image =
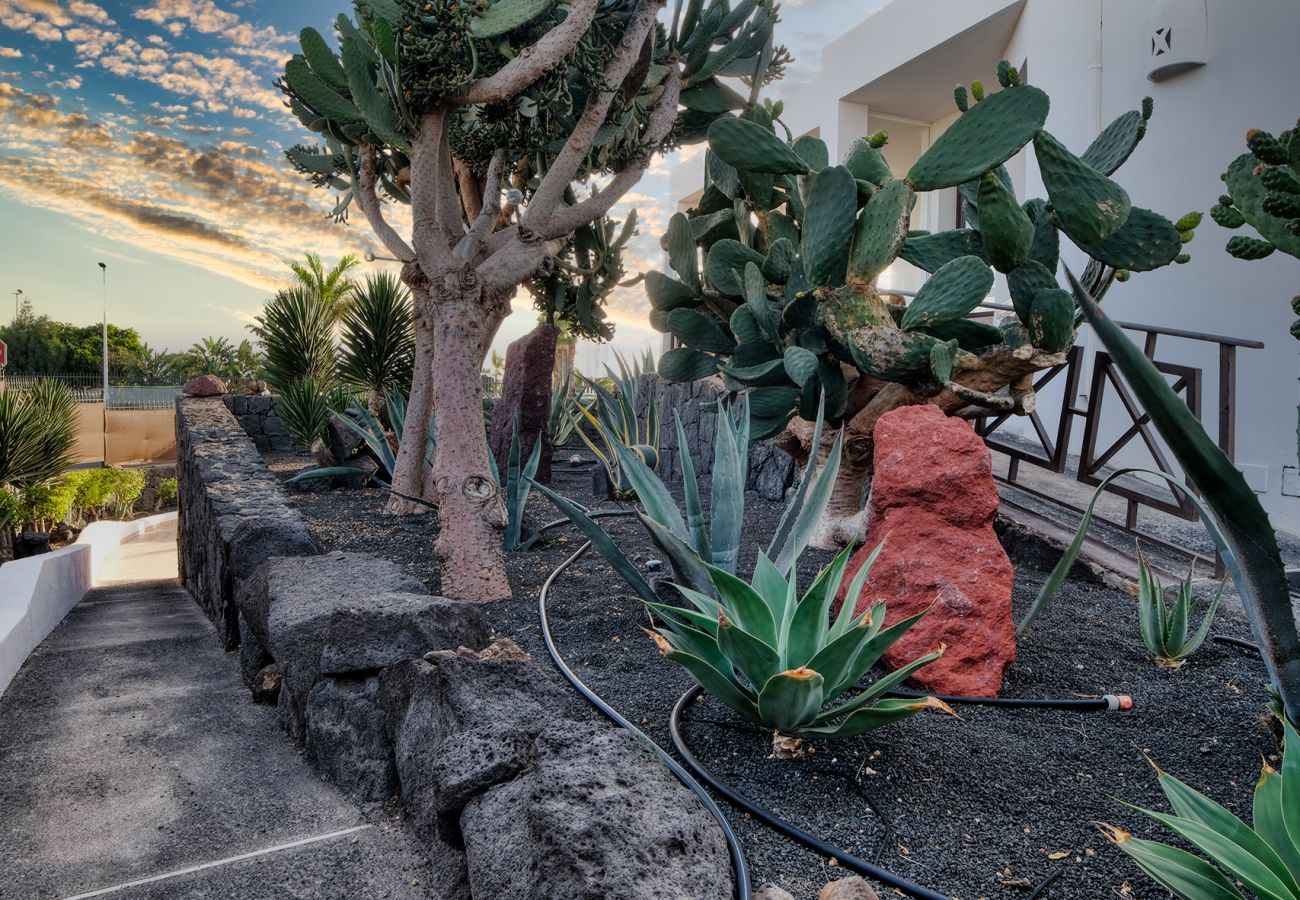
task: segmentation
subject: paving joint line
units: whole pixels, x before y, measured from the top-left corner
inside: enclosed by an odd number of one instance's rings
[[[243,861],[360,832],[372,828],[369,823],[344,829],[300,839],[233,856],[183,868],[62,898],[62,900],[87,900],[130,888],[155,883],[237,862]]]

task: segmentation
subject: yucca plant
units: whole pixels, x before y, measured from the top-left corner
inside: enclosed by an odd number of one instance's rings
[[[637,411],[641,404],[640,382],[643,374],[655,372],[655,364],[652,354],[647,352],[642,360],[634,359],[630,368],[620,353],[616,355],[619,370],[617,374],[607,366],[606,371],[614,387],[612,391],[598,381],[579,374],[579,378],[596,395],[591,405],[578,407],[580,415],[595,428],[604,445],[603,450],[579,427],[579,436],[601,463],[607,474],[615,496],[626,499],[635,495],[634,488],[625,477],[617,448],[621,445],[634,451],[643,463],[652,469],[657,468],[659,460],[659,429],[656,382],[649,382],[646,400],[644,423],[638,417]]]
[[[1222,806],[1157,768],[1159,783],[1174,812],[1167,814],[1125,804],[1163,824],[1203,854],[1207,859],[1173,846],[1134,837],[1132,833],[1107,823],[1097,824],[1104,837],[1127,854],[1151,878],[1183,900],[1248,900],[1238,883],[1256,897],[1271,900],[1300,900],[1300,734],[1290,723],[1285,723],[1285,749],[1280,773],[1265,762],[1253,798],[1253,829]]]
[[[323,437],[329,422],[331,408],[324,387],[310,376],[302,376],[291,381],[280,394],[277,408],[295,444],[303,448],[310,448],[316,439]]]
[[[861,616],[853,612],[880,547],[870,556],[851,582],[837,616],[831,621],[831,606],[839,591],[852,548],[844,549],[800,598],[793,567],[788,577],[762,552],[749,585],[717,567],[705,564],[716,598],[679,586],[678,590],[691,604],[691,609],[647,602],[658,615],[658,630],[646,630],[664,656],[682,665],[715,697],[745,718],[795,738],[852,737],[942,704],[934,698],[887,698],[883,695],[917,670],[943,656],[942,646],[895,670],[841,703],[825,707],[858,684],[883,654],[925,614],[921,613],[884,628],[886,605],[880,600]]]
[[[77,425],[77,407],[75,397],[67,387],[53,380],[40,380],[30,390],[11,390],[0,392],[0,484],[26,485],[47,482],[62,473],[73,463]]]
[[[368,276],[364,284],[356,288],[342,318],[339,375],[345,381],[369,392],[369,410],[376,416],[382,415],[385,407],[384,394],[392,389],[408,390],[411,382],[415,344],[410,293],[395,276],[388,273]]]
[[[333,335],[337,311],[302,285],[279,291],[266,305],[262,313],[249,328],[258,339],[264,352],[266,380],[277,393],[288,393],[292,384],[303,379],[311,379],[318,389],[330,386],[336,381],[336,351]]]
[[[1180,668],[1189,656],[1197,650],[1207,637],[1226,583],[1221,583],[1196,631],[1189,634],[1191,620],[1197,602],[1193,592],[1194,563],[1180,584],[1172,608],[1166,605],[1163,586],[1139,549],[1138,556],[1138,601],[1139,625],[1143,641],[1159,666],[1172,669]]]

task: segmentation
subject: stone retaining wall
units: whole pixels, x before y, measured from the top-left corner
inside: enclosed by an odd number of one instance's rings
[[[435,873],[428,895],[439,900],[494,900],[505,897],[644,900],[669,897],[727,900],[734,895],[729,858],[721,829],[694,797],[628,733],[599,722],[569,689],[507,639],[495,639],[480,607],[434,596],[392,562],[361,553],[317,553],[304,522],[265,466],[233,411],[218,400],[186,399],[177,408],[182,581],[216,623],[227,646],[239,645],[240,672],[256,701],[275,704],[283,726],[318,773],[360,804],[378,806],[396,796]]]
[[[287,427],[278,412],[278,398],[270,395],[243,395],[231,394],[221,398],[245,432],[253,441],[258,450],[269,450],[286,451],[292,449],[292,441]]]
[[[307,525],[261,457],[241,425],[221,398],[178,398],[176,413],[178,500],[179,567],[181,582],[216,626],[219,639],[228,650],[238,646],[239,639],[234,597],[243,583],[261,563],[271,557],[315,554],[318,550]]]

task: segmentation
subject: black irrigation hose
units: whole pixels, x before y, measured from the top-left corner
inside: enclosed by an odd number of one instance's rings
[[[874,864],[861,859],[836,846],[831,844],[778,816],[766,808],[755,803],[716,778],[688,749],[681,735],[682,715],[686,707],[703,693],[703,687],[696,685],[688,690],[679,698],[672,711],[669,728],[675,749],[695,775],[712,789],[756,819],[824,856],[832,857],[845,867],[920,900],[951,900],[948,896],[918,885]]]
[[[532,549],[544,533],[559,527],[572,524],[572,522],[567,516],[547,523],[537,529],[517,548],[521,551],[527,551]],[[588,516],[592,518],[627,517],[636,515],[636,510],[622,509],[618,510],[599,510],[586,512]]]
[[[930,696],[949,704],[961,704],[982,705],[1007,708],[1054,709],[1088,712],[1126,711],[1132,708],[1133,700],[1126,695],[1107,694],[1099,698],[1082,699],[1078,698],[1058,699],[979,697],[928,694],[923,692],[899,688],[886,692],[886,696],[919,699]]]
[[[678,779],[684,785],[691,791],[720,826],[727,844],[736,878],[736,893],[738,900],[751,900],[751,887],[748,866],[738,839],[719,807],[700,784],[674,759],[661,747],[593,692],[564,661],[555,644],[549,625],[546,604],[552,584],[564,571],[590,548],[591,542],[586,542],[549,575],[539,594],[538,609],[543,639],[554,664],[579,693],[613,722],[631,733],[653,751]]]
[[[1223,635],[1213,635],[1214,641],[1226,644],[1250,651],[1256,654],[1260,654],[1260,650],[1257,644],[1250,641]]]

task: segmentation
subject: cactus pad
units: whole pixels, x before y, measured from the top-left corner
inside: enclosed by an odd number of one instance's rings
[[[1050,353],[1060,353],[1067,349],[1073,341],[1075,308],[1072,294],[1058,287],[1041,290],[1032,302],[1026,330],[1030,341],[1034,346]]]
[[[1022,207],[1034,226],[1034,234],[1028,255],[1029,259],[1040,263],[1050,271],[1055,272],[1059,262],[1060,237],[1044,200],[1036,198],[1026,202]]]
[[[682,307],[672,310],[668,317],[667,323],[670,332],[687,347],[717,353],[729,353],[735,349],[736,341],[728,331],[722,327],[716,317],[702,313],[694,309]]]
[[[1181,236],[1175,225],[1162,216],[1149,210],[1134,207],[1123,227],[1105,240],[1081,247],[1090,257],[1113,268],[1139,272],[1150,271],[1171,264],[1181,251]]]
[[[989,171],[980,180],[978,191],[978,203],[981,226],[980,235],[989,260],[998,271],[1007,273],[1019,266],[1027,258],[1035,231],[1034,224],[1017,202],[1015,195],[996,175]]]
[[[926,378],[930,371],[930,352],[938,341],[933,337],[920,331],[906,331],[887,326],[868,326],[859,329],[849,336],[849,347],[857,367],[873,377],[896,382],[913,382]]]
[[[545,13],[555,4],[555,0],[500,0],[484,10],[482,14],[471,23],[470,30],[474,37],[482,39],[495,37],[525,25]]]
[[[705,273],[708,283],[717,291],[729,296],[745,296],[743,274],[746,263],[763,264],[764,257],[738,241],[725,239],[717,242],[709,249],[705,264]]]
[[[900,325],[905,330],[933,326],[938,323],[962,318],[985,299],[993,285],[994,275],[987,265],[976,256],[964,256],[947,263],[925,282],[904,313]]]
[[[1015,311],[1021,322],[1027,322],[1033,301],[1039,291],[1059,286],[1053,272],[1034,260],[1028,260],[1007,276],[1008,286]]]
[[[860,214],[853,232],[848,264],[848,278],[855,283],[868,283],[881,273],[897,256],[907,236],[910,215],[916,201],[916,194],[902,181],[894,179],[886,182],[872,196]]]
[[[687,217],[681,213],[676,213],[670,218],[665,239],[665,249],[668,254],[670,267],[676,272],[684,285],[697,295],[702,290],[697,258],[697,249]]]
[[[794,383],[802,387],[806,382],[816,374],[819,362],[818,357],[813,352],[798,346],[791,346],[786,349],[783,359],[783,365],[787,375]]]
[[[1236,207],[1217,204],[1210,209],[1211,218],[1222,227],[1230,230],[1239,228],[1246,224],[1246,219]]]
[[[961,349],[975,353],[988,347],[999,344],[1003,341],[1002,332],[995,326],[973,319],[958,319],[940,323],[923,330],[941,341],[956,341]]]
[[[285,65],[285,80],[295,96],[320,115],[342,124],[360,123],[362,119],[361,115],[349,100],[341,95],[313,73],[304,57],[300,55],[289,59]]]
[[[647,270],[645,281],[646,293],[653,309],[668,311],[681,307],[695,304],[698,295],[684,284],[657,270]]]
[[[955,186],[976,178],[1007,160],[1027,144],[1042,129],[1051,102],[1043,91],[1028,84],[1003,90],[974,105],[951,125],[916,162],[908,173],[907,180],[915,190],[926,191]]]
[[[803,135],[793,143],[793,150],[805,163],[812,172],[819,172],[829,165],[829,152],[824,141],[811,135]]]
[[[1263,210],[1263,201],[1267,191],[1255,172],[1258,161],[1251,154],[1244,154],[1234,160],[1223,177],[1236,208],[1240,211],[1246,222],[1256,229],[1262,237],[1290,255],[1300,257],[1300,238],[1288,231],[1288,221],[1269,214]]]
[[[708,145],[719,158],[742,172],[773,174],[807,174],[810,168],[790,146],[765,127],[757,123],[731,116],[725,116],[716,120],[708,129]]]
[[[697,350],[683,347],[669,350],[660,357],[658,369],[660,376],[671,382],[689,382],[710,376],[718,371],[718,366],[715,358]]]
[[[855,179],[878,185],[894,177],[880,149],[873,144],[871,137],[864,137],[854,141],[844,159],[843,164],[853,175]]]
[[[1251,261],[1265,258],[1273,253],[1277,249],[1275,245],[1268,241],[1242,235],[1231,237],[1226,246],[1227,252],[1234,257],[1242,260]]]
[[[1139,111],[1133,110],[1123,114],[1116,119],[1099,134],[1081,157],[1083,162],[1105,175],[1112,175],[1129,157],[1145,134],[1147,121]]]
[[[854,221],[857,213],[856,198],[856,186],[852,174],[843,166],[827,167],[814,176],[807,197],[801,244],[801,253],[807,278],[815,286],[836,286],[843,283],[848,262],[850,245],[854,237]]]
[[[961,256],[976,256],[987,263],[987,256],[979,232],[972,229],[960,229],[941,233],[908,236],[898,253],[900,258],[929,273],[933,273],[949,261]]]
[[[1042,178],[1060,226],[1072,239],[1081,244],[1092,244],[1107,238],[1123,225],[1129,214],[1131,203],[1127,193],[1116,183],[1075,156],[1045,130],[1034,138],[1035,152]]]

